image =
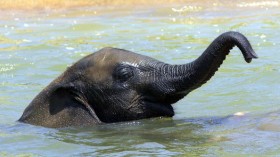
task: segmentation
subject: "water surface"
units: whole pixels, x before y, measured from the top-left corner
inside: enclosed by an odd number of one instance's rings
[[[217,1],[181,2],[171,1],[165,4],[139,5],[132,3],[123,6],[117,3],[111,6],[97,5],[68,5],[56,7],[44,8],[36,6],[27,10],[21,7],[11,10],[9,3],[5,9],[2,5],[0,21],[0,156],[62,156],[156,156],[278,156],[280,152],[280,88],[279,84],[280,74],[279,40],[280,20],[280,1]],[[213,78],[203,86],[196,90],[174,105],[176,115],[172,118],[160,118],[82,128],[51,129],[23,124],[16,122],[25,108],[33,98],[39,92],[70,65],[82,57],[107,46],[122,48],[155,58],[173,64],[187,63],[198,57],[215,37],[224,32],[230,30],[241,32],[247,36],[260,58],[249,64],[245,63],[239,50],[235,48]],[[246,112],[245,116],[230,116],[237,112]]]

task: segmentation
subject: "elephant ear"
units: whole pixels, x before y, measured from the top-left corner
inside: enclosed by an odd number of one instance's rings
[[[56,115],[60,113],[66,112],[72,116],[77,116],[86,117],[85,112],[85,111],[89,113],[92,117],[96,123],[101,123],[95,112],[92,107],[88,104],[86,100],[78,94],[73,89],[65,87],[60,87],[56,89],[55,89],[50,96],[49,103],[49,113],[52,115]]]

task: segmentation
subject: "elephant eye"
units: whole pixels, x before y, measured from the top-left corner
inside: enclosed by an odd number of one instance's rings
[[[117,67],[114,73],[114,77],[119,80],[119,81],[124,82],[128,80],[133,77],[134,74],[133,71],[132,67],[123,65],[121,65]]]

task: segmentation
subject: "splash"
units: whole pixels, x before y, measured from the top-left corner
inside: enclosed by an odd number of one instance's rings
[[[279,2],[277,1],[258,1],[254,2],[243,2],[237,5],[239,7],[277,7],[279,6]]]
[[[202,10],[202,7],[198,6],[194,6],[188,5],[190,6],[184,6],[178,9],[176,8],[172,8],[172,11],[175,12],[181,13],[186,12],[196,12]]]
[[[193,0],[162,0],[158,1],[154,0],[136,0],[138,1],[132,0],[0,0],[0,11],[11,10],[40,10],[38,11],[47,10],[55,10],[77,8],[81,7],[104,6],[122,6],[120,7],[127,6],[131,7],[146,6],[152,6],[152,7],[165,5],[168,6],[171,4],[182,4],[182,7],[176,8],[172,8],[172,11],[181,13],[184,12],[194,12],[202,10],[201,6],[196,6],[196,3],[205,6],[203,7],[210,6],[233,6],[242,8],[247,7],[279,7],[280,5],[279,0],[264,1],[248,0],[238,0],[234,3],[224,3],[228,1],[212,0],[213,1],[201,0],[197,1]],[[189,5],[193,3],[195,5]]]
[[[80,7],[97,6],[114,6],[119,5],[124,6],[131,5],[160,4],[165,4],[177,2],[182,2],[182,0],[163,0],[159,1],[141,0],[136,1],[132,0],[3,0],[1,1],[0,2],[0,9],[11,10],[29,10],[50,9],[64,9]],[[191,1],[193,0],[188,0]]]

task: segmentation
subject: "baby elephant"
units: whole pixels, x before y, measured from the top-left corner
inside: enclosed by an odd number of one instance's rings
[[[121,49],[111,48],[104,48],[83,58],[70,67],[38,94],[25,110],[22,116],[18,121],[52,128],[74,126],[88,126],[103,123],[109,123],[142,119],[156,117],[171,117],[175,114],[171,105],[181,99],[193,90],[201,86],[209,80],[219,68],[226,56],[235,45],[241,50],[245,60],[249,63],[252,59],[257,57],[246,37],[237,32],[226,32],[217,37],[203,53],[193,62],[181,65],[171,65],[152,58]]]

